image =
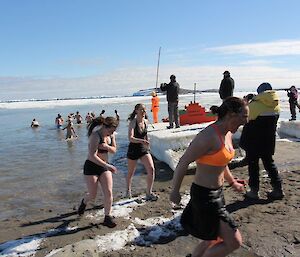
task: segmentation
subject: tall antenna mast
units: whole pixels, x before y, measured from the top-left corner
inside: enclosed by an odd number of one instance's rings
[[[195,103],[196,89],[196,83],[194,83],[194,103]]]
[[[158,59],[157,67],[156,80],[156,90],[157,92],[158,81],[159,67],[160,61],[160,57],[161,47],[159,48]]]

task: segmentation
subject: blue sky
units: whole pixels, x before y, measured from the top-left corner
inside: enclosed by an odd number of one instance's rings
[[[237,89],[254,90],[261,82],[268,81],[276,88],[300,84],[300,65],[298,60],[300,53],[299,17],[300,1],[294,0],[219,0],[193,1],[161,0],[112,0],[108,1],[48,0],[0,0],[0,30],[1,36],[0,67],[0,100],[27,98],[72,97],[99,95],[130,94],[138,90],[155,86],[158,49],[162,48],[161,52],[159,82],[168,82],[170,74],[175,74],[181,87],[192,89],[195,82],[199,89],[218,88],[224,70],[229,70],[235,80]]]

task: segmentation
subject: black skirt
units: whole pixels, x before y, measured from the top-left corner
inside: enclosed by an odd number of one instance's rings
[[[181,218],[181,223],[184,229],[190,234],[198,238],[205,240],[215,240],[219,236],[220,220],[226,222],[233,230],[237,230],[237,226],[233,219],[228,212],[225,207],[225,201],[223,191],[223,187],[216,189],[211,189],[200,186],[193,183],[191,187],[190,194],[191,198],[189,202],[183,212]]]

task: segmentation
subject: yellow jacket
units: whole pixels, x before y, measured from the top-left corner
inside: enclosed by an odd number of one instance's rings
[[[249,115],[249,120],[255,120],[258,116],[263,115],[271,115],[278,114],[280,113],[279,98],[275,90],[267,90],[255,96],[249,104],[249,108],[250,112]]]

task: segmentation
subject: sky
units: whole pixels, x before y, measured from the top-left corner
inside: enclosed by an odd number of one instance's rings
[[[169,82],[170,74],[175,74],[179,83],[182,88],[193,89],[195,82],[198,90],[209,89],[218,89],[225,70],[229,70],[235,82],[236,90],[255,90],[260,83],[269,82],[276,88],[288,87],[292,85],[300,85],[300,37],[299,33],[300,17],[300,0],[190,0],[185,1],[173,0],[60,0],[0,0],[0,100],[64,97],[82,97],[108,95],[130,95],[138,90],[155,87],[159,47],[161,50],[158,83]]]

